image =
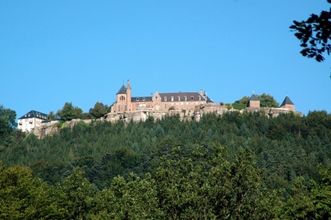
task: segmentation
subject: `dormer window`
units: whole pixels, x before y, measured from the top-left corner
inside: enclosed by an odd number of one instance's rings
[[[136,98],[136,101],[139,101],[139,98]]]
[[[178,96],[178,101],[180,101],[180,96]]]
[[[145,98],[143,98],[142,101],[145,101]]]
[[[165,101],[167,101],[167,97],[165,95],[164,100]]]
[[[191,96],[191,100],[194,100],[194,98],[195,97]]]
[[[185,101],[187,101],[187,96],[184,97]]]
[[[174,97],[172,95],[171,97],[171,101],[174,101]]]
[[[201,96],[199,96],[199,100],[201,100]]]

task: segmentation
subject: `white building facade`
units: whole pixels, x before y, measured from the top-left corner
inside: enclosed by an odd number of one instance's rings
[[[48,121],[47,114],[42,113],[37,111],[31,110],[31,111],[27,113],[18,119],[18,129],[24,132],[30,132],[35,128],[41,127],[42,126],[42,122]]]

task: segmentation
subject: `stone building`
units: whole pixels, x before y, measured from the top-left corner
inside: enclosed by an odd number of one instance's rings
[[[257,95],[253,94],[247,104],[247,107],[252,108],[260,108],[260,101]]]
[[[294,112],[295,111],[295,107],[293,102],[292,102],[288,96],[286,96],[280,107],[281,108],[286,108]]]
[[[160,111],[164,112],[169,110],[194,111],[197,106],[204,105],[208,103],[214,103],[211,99],[210,100],[204,91],[196,92],[178,92],[160,93],[156,91],[153,95],[149,96],[145,96],[135,97],[132,96],[132,88],[128,79],[126,88],[123,84],[119,90],[116,95],[116,101],[112,104],[111,109],[111,113],[120,113],[140,110],[147,111],[145,110]]]

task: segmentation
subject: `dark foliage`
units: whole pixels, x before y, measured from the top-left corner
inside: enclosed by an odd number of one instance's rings
[[[331,39],[331,7],[330,10],[321,12],[320,15],[313,14],[305,21],[300,22],[295,20],[293,22],[294,24],[290,26],[290,29],[295,32],[295,36],[299,39],[301,43],[300,46],[304,48],[299,52],[304,56],[310,58],[315,58],[319,63],[325,59],[323,55],[326,52],[329,56],[331,51],[331,46],[329,42]]]

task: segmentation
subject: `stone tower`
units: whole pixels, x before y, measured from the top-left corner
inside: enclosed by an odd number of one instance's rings
[[[126,96],[126,111],[130,111],[132,110],[131,101],[131,89],[130,80],[127,81]]]
[[[253,94],[247,104],[247,107],[254,108],[260,108],[260,101],[257,95]]]
[[[281,108],[286,108],[294,112],[295,111],[295,107],[293,102],[292,102],[288,96],[286,96],[280,107]]]

